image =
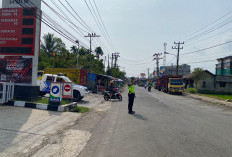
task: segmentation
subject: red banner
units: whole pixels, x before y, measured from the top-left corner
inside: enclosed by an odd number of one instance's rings
[[[0,58],[0,81],[11,81],[17,83],[31,83],[32,81],[32,58],[25,58],[21,56],[6,56],[2,58]]]

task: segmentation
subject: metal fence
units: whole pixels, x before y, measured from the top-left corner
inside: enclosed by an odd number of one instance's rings
[[[10,82],[0,82],[0,102],[1,104],[5,103],[14,98],[14,83]]]

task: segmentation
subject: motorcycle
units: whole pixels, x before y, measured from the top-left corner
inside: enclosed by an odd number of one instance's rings
[[[119,91],[117,91],[113,94],[112,95],[111,99],[119,99],[117,100],[122,101],[122,96]],[[108,101],[110,99],[110,95],[111,95],[110,91],[105,91],[104,96],[105,101]]]
[[[148,89],[148,91],[151,92],[151,86],[149,84]]]

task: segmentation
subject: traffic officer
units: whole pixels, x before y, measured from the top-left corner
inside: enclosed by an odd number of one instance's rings
[[[133,108],[134,98],[136,97],[135,94],[134,78],[133,77],[130,79],[130,83],[128,85],[128,101],[129,99],[128,106],[128,113],[130,114],[134,114],[135,112],[131,109]]]

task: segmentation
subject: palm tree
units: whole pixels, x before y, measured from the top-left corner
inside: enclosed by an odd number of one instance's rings
[[[97,47],[95,50],[96,56],[99,61],[100,56],[102,56],[104,54],[102,49],[100,48],[102,47]]]
[[[72,53],[77,54],[78,52],[78,48],[77,47],[73,45],[70,49],[70,50]]]
[[[54,36],[54,34],[53,34],[47,33],[49,34],[45,34],[43,37],[44,42],[42,42],[41,46],[41,50],[45,53],[52,55],[53,52],[56,51],[57,45],[57,40]]]

